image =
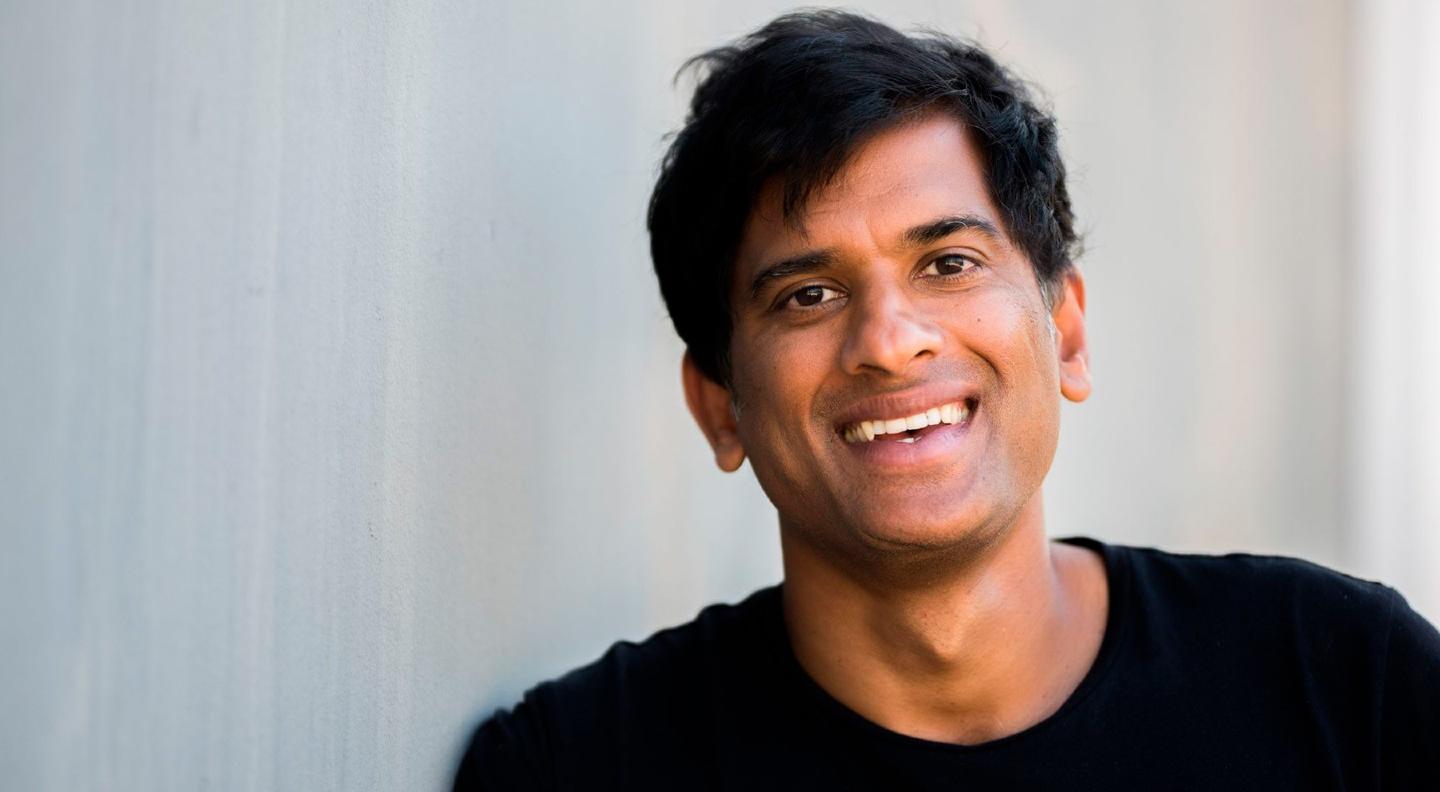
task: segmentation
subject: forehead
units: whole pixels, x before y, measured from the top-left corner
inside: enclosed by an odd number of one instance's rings
[[[940,216],[966,214],[984,218],[1003,231],[1004,227],[988,190],[979,151],[968,128],[952,116],[937,114],[880,131],[860,145],[831,181],[813,192],[797,216],[787,223],[782,213],[783,186],[775,179],[765,185],[752,208],[740,243],[736,271],[742,278],[764,262],[815,248],[858,244],[884,246],[897,241],[912,225]]]

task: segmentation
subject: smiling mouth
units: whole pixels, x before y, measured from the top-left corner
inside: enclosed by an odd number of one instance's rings
[[[892,441],[902,443],[914,443],[925,434],[925,430],[933,426],[963,424],[971,417],[978,405],[974,398],[935,406],[910,416],[898,418],[884,418],[858,421],[842,426],[839,431],[845,442],[855,444],[873,442],[877,440]]]

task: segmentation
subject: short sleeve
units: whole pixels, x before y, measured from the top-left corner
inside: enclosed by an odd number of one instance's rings
[[[532,702],[528,700],[509,711],[500,711],[480,725],[466,751],[455,778],[453,792],[490,792],[494,790],[549,790],[554,788],[553,780],[545,770],[548,766],[545,757],[547,753],[545,732]]]
[[[1382,739],[1381,748],[1382,762],[1381,785],[1384,789],[1440,789],[1440,632],[1411,608],[1401,595],[1392,592],[1393,599],[1383,685]]]

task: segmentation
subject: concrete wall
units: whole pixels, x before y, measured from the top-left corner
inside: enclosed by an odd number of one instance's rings
[[[686,97],[669,79],[684,57],[751,29],[784,7],[774,3],[280,3],[80,2],[7,2],[0,10],[0,475],[0,614],[9,649],[0,654],[0,774],[13,789],[442,789],[475,719],[536,681],[596,656],[616,637],[637,638],[779,577],[773,513],[749,475],[718,474],[680,402],[679,353],[650,276],[642,213],[655,165]],[[874,5],[883,17],[977,36],[1049,90],[1061,119],[1084,227],[1097,390],[1092,402],[1069,410],[1048,500],[1053,532],[1183,548],[1281,551],[1351,568],[1359,557],[1343,516],[1349,467],[1344,416],[1347,131],[1346,12],[1341,2],[972,2]]]

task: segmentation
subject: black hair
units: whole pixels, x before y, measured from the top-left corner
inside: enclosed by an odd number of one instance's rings
[[[719,384],[730,385],[731,283],[734,259],[752,207],[766,183],[779,179],[785,221],[796,222],[811,192],[827,184],[867,135],[935,111],[950,112],[969,127],[981,154],[987,186],[1012,241],[1028,256],[1047,304],[1051,304],[1078,248],[1054,119],[1036,106],[1025,86],[978,46],[937,33],[905,35],[875,20],[847,12],[820,10],[786,14],[733,44],[703,53],[687,62],[680,73],[695,69],[700,75],[687,119],[664,157],[648,211],[652,260],[672,322],[700,370]]]

